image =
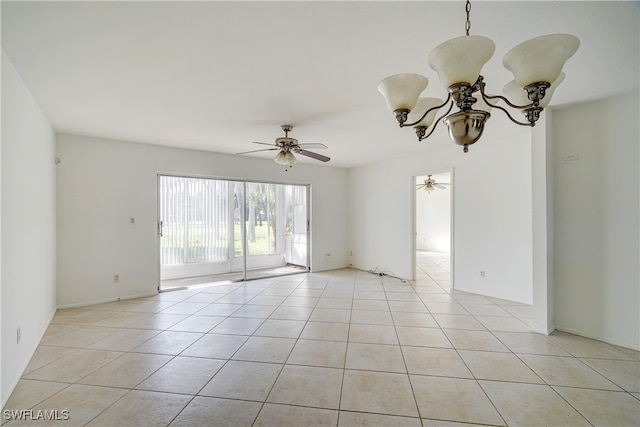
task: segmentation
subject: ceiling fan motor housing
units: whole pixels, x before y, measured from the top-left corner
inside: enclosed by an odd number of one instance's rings
[[[297,146],[298,144],[298,140],[294,138],[286,137],[280,137],[275,139],[275,141],[278,146],[283,148]]]

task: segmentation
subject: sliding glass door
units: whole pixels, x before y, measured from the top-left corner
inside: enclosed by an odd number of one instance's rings
[[[161,289],[227,280],[235,281],[308,271],[308,186],[159,175],[159,219],[161,282]]]

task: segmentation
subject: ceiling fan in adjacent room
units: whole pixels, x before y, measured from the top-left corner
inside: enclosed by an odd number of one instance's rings
[[[444,189],[449,185],[451,184],[447,183],[438,183],[432,178],[430,177],[433,175],[428,175],[428,178],[421,184],[417,184],[416,186],[416,190],[420,190],[423,189],[428,192],[430,193],[431,192],[435,189]]]
[[[331,158],[308,150],[309,149],[327,149],[326,145],[319,143],[298,143],[297,139],[289,137],[288,133],[293,129],[293,125],[281,125],[281,128],[284,132],[286,136],[277,138],[274,143],[266,143],[253,141],[254,144],[271,146],[273,148],[268,148],[242,152],[236,154],[245,154],[266,151],[274,151],[279,150],[274,159],[275,162],[285,166],[285,171],[288,171],[297,161],[294,154],[299,154],[324,162],[328,162]]]

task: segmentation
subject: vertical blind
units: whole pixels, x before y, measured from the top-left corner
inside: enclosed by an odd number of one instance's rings
[[[162,218],[161,261],[162,265],[172,265],[188,263],[225,261],[229,259],[229,227],[228,182],[223,180],[190,178],[184,177],[160,176],[160,218]]]
[[[285,252],[285,235],[306,233],[307,186],[260,183],[246,183],[247,193],[245,197],[243,183],[223,180],[169,176],[159,176],[160,219],[162,223],[161,262],[163,266],[232,261],[233,256],[242,256],[242,227],[247,231],[247,256],[280,254]]]

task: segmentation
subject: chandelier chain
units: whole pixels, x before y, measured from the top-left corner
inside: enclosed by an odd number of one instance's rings
[[[469,36],[469,34],[471,26],[470,17],[471,5],[470,0],[467,0],[465,8],[466,12],[466,21],[465,26],[466,36]]]

